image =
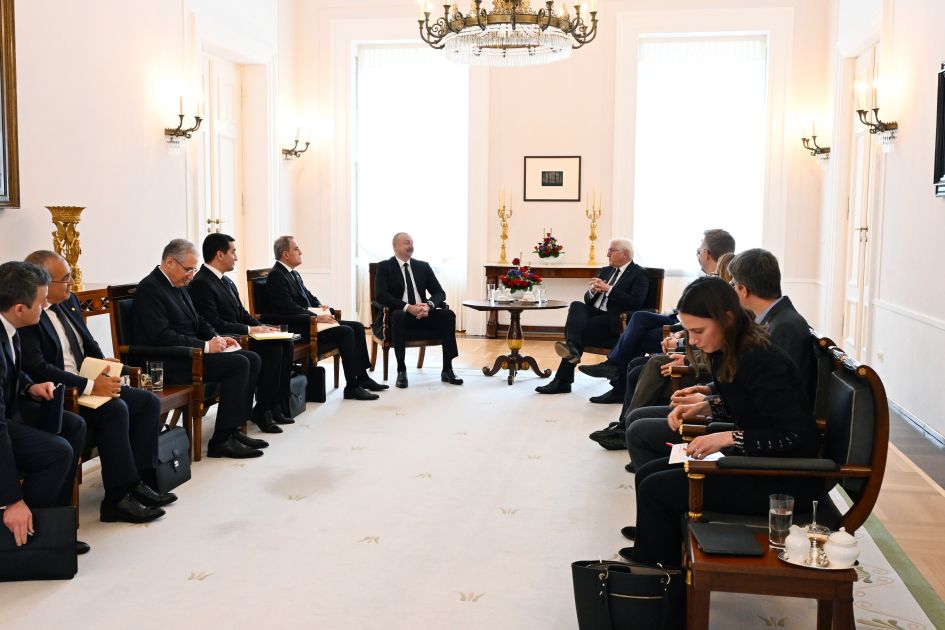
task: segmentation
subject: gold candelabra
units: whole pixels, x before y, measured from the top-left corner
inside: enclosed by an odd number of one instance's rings
[[[508,264],[507,256],[506,243],[508,236],[508,220],[512,217],[513,211],[511,203],[511,192],[507,193],[504,189],[500,191],[499,207],[497,211],[501,226],[501,245],[499,259],[499,264]]]
[[[598,194],[596,190],[592,192],[591,205],[589,209],[586,199],[585,214],[590,221],[590,232],[589,236],[590,244],[589,256],[587,264],[591,266],[597,266],[596,251],[596,244],[597,236],[596,232],[597,226],[597,222],[602,213],[602,191],[598,197]]]
[[[57,229],[52,234],[55,251],[66,259],[72,269],[72,291],[79,291],[83,289],[82,272],[78,264],[78,260],[81,253],[80,236],[77,227],[83,207],[61,206],[46,206],[52,216],[52,221]]]

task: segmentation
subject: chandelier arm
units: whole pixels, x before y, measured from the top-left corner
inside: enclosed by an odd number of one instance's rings
[[[513,32],[516,28],[516,8],[518,5],[520,0],[511,0],[511,25]]]
[[[483,23],[482,18],[487,16],[486,11],[481,8],[481,0],[475,0],[475,9],[477,21],[477,25],[479,26],[482,31],[485,31],[487,25]]]
[[[538,25],[540,30],[544,31],[550,26],[552,17],[553,0],[546,0],[547,11],[544,9],[539,9],[538,14]],[[544,25],[541,24],[541,20],[542,16],[546,18]]]
[[[454,30],[449,14],[450,4],[444,4],[444,17],[445,23],[449,32],[458,34],[462,31],[462,27]],[[462,14],[457,10],[458,15],[461,20]]]

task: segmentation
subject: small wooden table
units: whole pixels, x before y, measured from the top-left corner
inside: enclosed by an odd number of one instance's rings
[[[701,551],[691,533],[689,534],[685,561],[691,577],[691,583],[687,590],[688,602],[688,630],[707,630],[709,626],[710,599],[712,591],[817,599],[817,630],[854,630],[852,585],[857,579],[856,569],[836,570],[821,570],[792,565],[779,560],[774,550],[768,547],[767,531],[760,531],[755,537],[767,551],[763,557],[730,556],[705,554]]]
[[[519,369],[532,369],[539,377],[547,377],[551,375],[550,368],[542,371],[533,357],[520,354],[519,350],[524,346],[524,338],[520,321],[522,311],[550,310],[568,307],[568,302],[553,300],[542,302],[522,302],[517,300],[508,302],[504,302],[484,300],[468,300],[463,302],[463,306],[479,311],[489,312],[491,317],[499,311],[508,311],[510,315],[510,323],[507,335],[507,342],[511,353],[497,357],[492,368],[482,367],[483,373],[489,376],[495,375],[500,369],[509,369],[507,381],[511,386]]]

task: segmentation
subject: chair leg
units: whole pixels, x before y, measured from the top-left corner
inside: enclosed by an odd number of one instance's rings
[[[77,530],[79,526],[80,507],[79,504],[79,485],[81,482],[81,471],[82,461],[78,462],[72,492],[72,504],[76,511],[76,516]]]
[[[425,359],[425,353],[426,347],[424,346],[420,346],[419,348],[418,365],[417,364],[418,369],[423,367],[424,357]]]
[[[376,366],[377,350],[377,344],[372,341],[371,352],[371,357],[370,370],[373,372]]]
[[[341,359],[339,355],[334,355],[334,388],[337,389],[340,383],[340,375]]]
[[[388,380],[389,368],[389,348],[385,347],[383,350],[383,380],[386,381]]]
[[[198,462],[202,460],[202,416],[196,416],[192,418],[192,429],[193,439],[192,443],[193,453],[193,461]]]

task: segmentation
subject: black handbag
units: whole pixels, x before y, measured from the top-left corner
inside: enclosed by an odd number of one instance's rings
[[[166,493],[191,479],[190,443],[184,427],[165,427],[158,437],[158,464],[155,469],[156,485],[155,490],[161,493]]]
[[[306,400],[309,402],[317,402],[321,403],[326,401],[326,374],[325,367],[314,365],[309,367],[308,380],[306,390]]]
[[[572,564],[572,575],[579,630],[681,630],[685,624],[685,604],[686,596],[683,572],[677,568],[665,568],[637,563],[598,561],[577,561]]]
[[[305,374],[299,373],[292,376],[289,382],[289,390],[290,392],[288,406],[288,417],[294,418],[304,412],[306,404],[306,392],[308,380]]]
[[[77,572],[77,556],[76,552],[77,532],[77,520],[75,507],[69,506],[64,507],[31,509],[34,534],[28,537],[27,544],[17,548],[12,532],[0,524],[0,582],[12,581],[73,579]]]

